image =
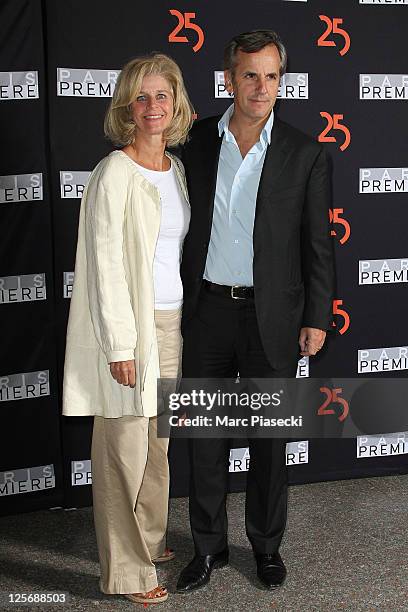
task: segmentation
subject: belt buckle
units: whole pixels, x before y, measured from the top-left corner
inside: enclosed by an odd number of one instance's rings
[[[235,285],[231,287],[231,297],[234,299],[240,300],[245,299],[245,297],[241,297],[234,295],[234,289],[237,289],[242,287],[238,285]]]

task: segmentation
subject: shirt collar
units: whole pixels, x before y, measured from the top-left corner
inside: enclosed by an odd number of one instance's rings
[[[218,129],[220,138],[224,132],[227,141],[232,141],[232,135],[229,129],[229,123],[234,110],[234,104],[231,104],[227,109],[221,118],[218,123]],[[271,143],[271,134],[273,126],[274,120],[274,113],[273,108],[266,123],[261,132],[259,141],[264,149],[265,147]]]

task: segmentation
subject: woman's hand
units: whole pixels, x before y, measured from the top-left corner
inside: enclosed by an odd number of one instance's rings
[[[124,361],[112,362],[110,364],[110,371],[113,378],[120,384],[134,388],[135,386],[136,373],[135,370],[135,360],[128,360]]]

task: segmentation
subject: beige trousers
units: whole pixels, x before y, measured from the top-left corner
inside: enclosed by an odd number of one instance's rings
[[[94,519],[101,570],[100,588],[104,594],[146,592],[157,586],[156,570],[152,560],[163,553],[165,549],[168,507],[169,473],[167,456],[168,438],[157,438],[157,418],[125,416],[120,418],[106,418],[95,416],[92,443],[92,466]],[[161,378],[174,378],[178,376],[181,351],[180,317],[182,309],[155,311],[156,330],[158,342]]]

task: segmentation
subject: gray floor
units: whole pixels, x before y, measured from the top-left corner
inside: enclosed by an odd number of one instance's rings
[[[249,609],[256,611],[278,610],[283,612],[328,611],[376,611],[387,612],[408,611],[408,475],[405,476],[352,480],[290,487],[288,527],[282,549],[282,555],[288,567],[288,577],[284,586],[276,592],[263,591],[256,580],[252,555],[244,531],[244,494],[234,494],[229,497],[229,512],[231,561],[228,567],[214,572],[210,585],[190,595],[173,594],[178,573],[192,555],[186,499],[171,500],[168,543],[177,551],[177,559],[160,568],[160,580],[170,588],[169,602],[157,606],[157,610],[187,610],[192,612],[229,610],[242,611]],[[1,569],[0,592],[68,592],[70,600],[65,606],[29,606],[29,610],[95,610],[106,611],[144,609],[118,596],[104,596],[98,590],[98,567],[91,508],[74,511],[46,511],[0,518],[0,557]],[[27,611],[27,607],[14,605],[12,609]]]

